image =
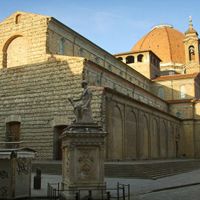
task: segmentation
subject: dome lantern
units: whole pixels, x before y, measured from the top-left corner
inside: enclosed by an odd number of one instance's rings
[[[198,34],[196,30],[194,29],[192,20],[192,16],[189,16],[189,27],[187,31],[185,33],[186,37],[188,34],[196,34],[194,35],[198,36]]]

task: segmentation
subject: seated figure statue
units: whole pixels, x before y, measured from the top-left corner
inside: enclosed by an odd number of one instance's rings
[[[88,84],[86,80],[84,80],[83,79],[82,84],[83,91],[80,98],[79,99],[75,99],[69,98],[68,99],[72,105],[74,109],[74,113],[76,117],[75,122],[78,123],[92,123],[93,121],[92,117],[91,104],[92,94],[88,87]]]

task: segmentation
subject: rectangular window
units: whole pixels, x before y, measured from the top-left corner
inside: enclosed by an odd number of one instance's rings
[[[6,141],[11,143],[6,144],[8,145],[6,146],[10,148],[17,147],[18,147],[18,144],[13,143],[13,144],[10,142],[19,142],[20,140],[20,122],[10,122],[6,124]]]

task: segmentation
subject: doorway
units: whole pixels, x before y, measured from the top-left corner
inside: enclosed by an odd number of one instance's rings
[[[53,139],[54,145],[53,144],[54,150],[53,148],[54,153],[53,151],[54,155],[53,153],[54,160],[62,160],[62,141],[60,137],[64,130],[67,126],[65,125],[57,125],[59,126],[55,126],[54,129],[54,141]]]

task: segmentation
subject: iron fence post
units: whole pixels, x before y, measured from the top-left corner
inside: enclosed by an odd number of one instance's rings
[[[79,193],[77,191],[75,195],[75,200],[79,200]]]
[[[125,185],[123,185],[122,188],[123,200],[125,200]]]
[[[92,200],[92,191],[90,189],[88,192],[88,200]]]
[[[110,192],[107,192],[107,200],[110,200],[111,197]]]
[[[47,185],[47,195],[49,198],[49,182]]]
[[[119,182],[117,182],[117,200],[119,200]]]

